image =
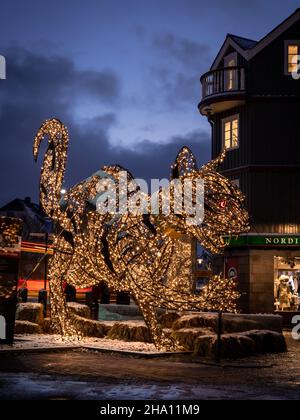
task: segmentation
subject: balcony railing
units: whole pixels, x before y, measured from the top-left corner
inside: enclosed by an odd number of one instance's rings
[[[205,74],[201,77],[202,91],[202,100],[210,96],[234,93],[245,93],[245,67],[228,67],[211,71]]]

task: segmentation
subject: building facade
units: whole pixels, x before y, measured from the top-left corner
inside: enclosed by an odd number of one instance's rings
[[[26,283],[30,292],[33,296],[37,295],[39,290],[43,288],[47,277],[48,263],[48,258],[52,253],[52,223],[39,205],[32,202],[30,197],[26,197],[22,199],[17,198],[0,208],[0,216],[11,217],[21,219],[23,223],[22,237],[21,256],[19,267],[19,287],[21,287]],[[47,256],[44,255],[47,249]]]
[[[242,310],[249,312],[298,311],[300,302],[300,140],[299,124],[300,103],[300,8],[259,42],[228,34],[209,71],[201,77],[202,97],[199,107],[200,114],[207,117],[212,127],[212,158],[216,158],[225,148],[228,153],[221,169],[222,173],[238,185],[246,196],[246,203],[251,219],[251,229],[249,233],[238,238],[232,238],[224,256],[215,259],[214,270],[237,278],[242,294],[240,305]]]

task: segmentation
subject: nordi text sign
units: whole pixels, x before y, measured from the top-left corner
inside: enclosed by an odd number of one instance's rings
[[[242,235],[236,238],[231,238],[229,245],[231,247],[248,246],[271,247],[300,247],[300,236],[273,235],[267,236],[269,235]]]

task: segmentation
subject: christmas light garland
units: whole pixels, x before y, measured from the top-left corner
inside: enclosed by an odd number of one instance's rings
[[[102,174],[97,174],[69,190],[61,200],[61,191],[65,170],[69,138],[67,129],[58,119],[46,120],[37,133],[34,143],[34,156],[37,160],[40,145],[44,137],[48,136],[48,146],[41,171],[40,190],[40,202],[47,215],[53,219],[55,228],[54,243],[54,254],[50,262],[49,281],[51,296],[51,316],[53,328],[65,337],[77,337],[81,335],[73,325],[66,306],[63,287],[65,281],[79,288],[90,287],[104,281],[116,291],[128,291],[139,306],[152,335],[153,340],[157,348],[174,349],[176,344],[170,337],[166,336],[158,321],[157,308],[181,311],[192,310],[219,310],[236,311],[236,301],[239,296],[234,281],[214,276],[198,296],[193,295],[193,251],[192,241],[196,239],[206,248],[214,253],[221,253],[225,246],[224,236],[237,235],[248,230],[248,214],[244,207],[244,197],[238,188],[217,172],[217,168],[223,161],[225,153],[199,170],[192,152],[186,146],[181,150],[172,168],[171,178],[176,181],[204,179],[205,191],[205,216],[202,224],[197,226],[186,223],[190,212],[184,208],[179,214],[174,211],[176,194],[181,193],[174,188],[171,192],[171,214],[165,217],[162,206],[165,190],[159,190],[160,208],[159,214],[132,214],[128,212],[123,214],[111,213],[101,214],[96,211],[93,200],[97,194],[97,186]],[[110,179],[118,180],[124,170],[119,166],[103,167],[102,172]],[[126,170],[128,181],[133,181],[132,175]],[[145,195],[148,205],[152,198]],[[127,191],[119,191],[119,193],[128,195]]]
[[[7,264],[6,257],[20,256],[22,227],[23,227],[21,220],[15,218],[0,216],[0,259],[4,257],[4,268]],[[0,276],[0,301],[12,298],[16,295],[17,283],[17,273],[13,276],[11,272],[8,276],[4,274]]]

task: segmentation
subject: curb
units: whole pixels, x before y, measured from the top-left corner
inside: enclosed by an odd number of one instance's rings
[[[81,349],[84,349],[90,351],[94,351],[104,353],[113,353],[117,354],[124,355],[134,356],[142,358],[153,358],[168,357],[173,356],[190,355],[194,353],[192,352],[167,352],[151,353],[147,353],[135,351],[123,350],[118,350],[103,348],[95,347],[88,345],[86,346],[80,346]]]
[[[116,354],[121,355],[127,356],[131,356],[148,359],[153,358],[158,358],[174,356],[191,355],[193,352],[175,352],[173,353],[169,352],[151,353],[147,353],[135,351],[123,350],[110,349],[106,348],[94,347],[90,345],[79,345],[77,346],[72,346],[64,347],[60,346],[52,347],[44,347],[34,348],[36,347],[22,348],[0,349],[0,354],[20,354],[25,353],[29,354],[38,353],[50,353],[76,351],[80,351],[84,350],[102,353]]]
[[[82,347],[74,346],[71,346],[67,347],[48,347],[32,348],[28,348],[4,349],[0,349],[0,355],[3,354],[9,354],[30,353],[40,353],[55,352],[72,351],[80,349]]]

